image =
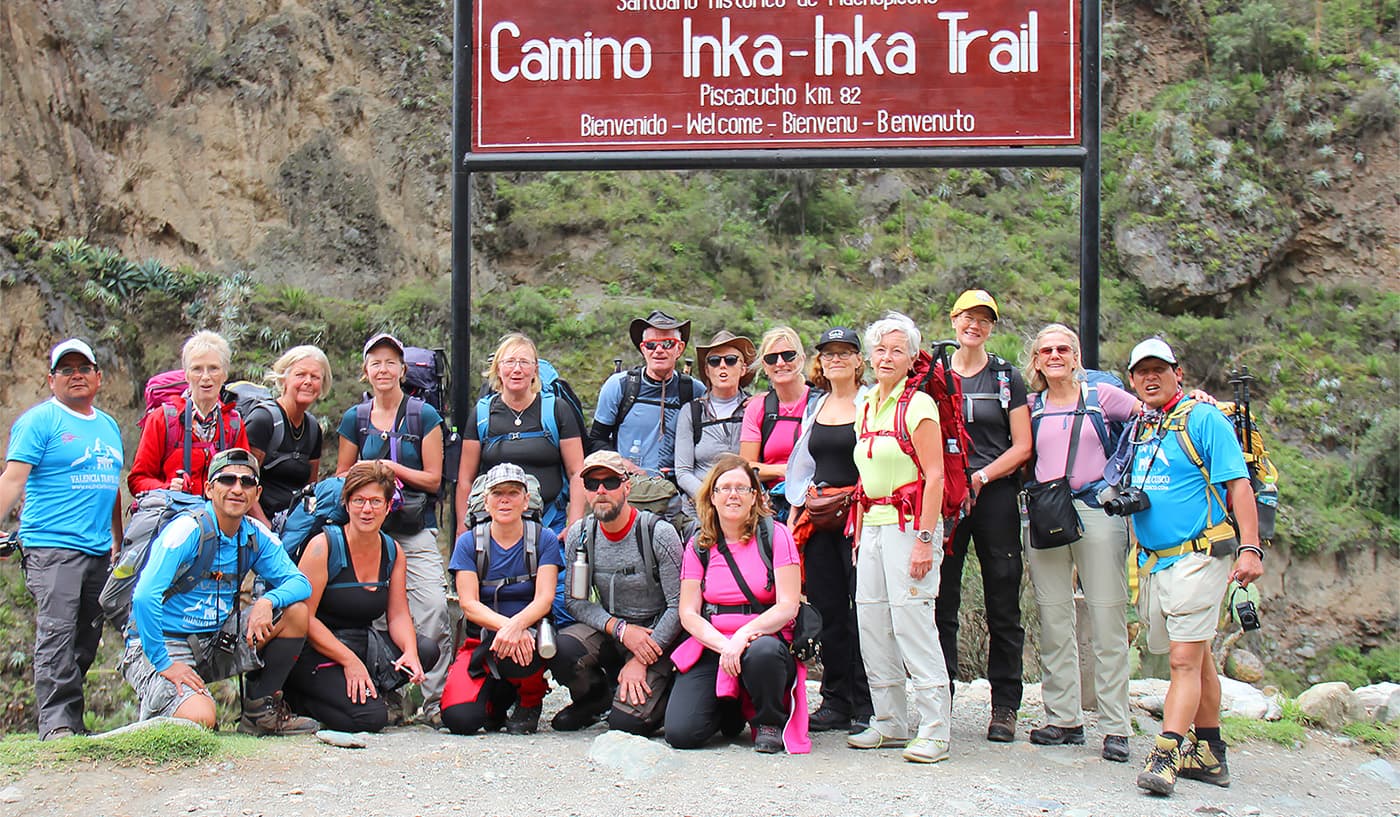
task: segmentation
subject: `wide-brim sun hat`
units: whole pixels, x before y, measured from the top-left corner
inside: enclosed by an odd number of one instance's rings
[[[638,347],[642,342],[644,332],[648,327],[661,330],[678,330],[683,343],[689,343],[691,322],[689,320],[681,321],[660,310],[654,310],[645,318],[637,318],[630,323],[629,332],[633,347]]]
[[[708,389],[711,385],[706,360],[712,350],[724,346],[729,346],[738,350],[743,360],[743,372],[739,381],[740,389],[750,385],[756,376],[755,363],[757,359],[757,349],[753,342],[747,337],[735,335],[727,330],[721,330],[712,337],[709,343],[695,347],[699,364],[699,377]]]

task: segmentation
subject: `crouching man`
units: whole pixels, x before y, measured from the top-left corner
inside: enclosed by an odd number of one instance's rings
[[[591,512],[567,530],[565,547],[567,610],[576,621],[559,632],[557,651],[549,666],[556,679],[568,686],[572,702],[552,719],[555,731],[576,731],[607,717],[609,727],[644,736],[652,735],[663,722],[673,671],[668,655],[681,631],[678,612],[681,548],[675,527],[651,513],[633,508],[628,502],[630,489],[625,462],[615,451],[598,451],[584,459],[581,475]]]
[[[1128,481],[1118,502],[1120,512],[1129,513],[1137,543],[1138,611],[1148,630],[1148,649],[1154,653],[1169,653],[1171,678],[1164,706],[1163,726],[1136,781],[1142,790],[1170,796],[1178,776],[1223,786],[1230,782],[1220,727],[1221,687],[1211,650],[1222,600],[1232,579],[1244,587],[1263,574],[1255,500],[1243,456],[1230,422],[1213,406],[1194,402],[1181,391],[1182,371],[1170,346],[1154,337],[1135,346],[1128,366],[1131,384],[1145,404],[1143,416],[1133,428],[1135,442]],[[1230,511],[1237,526],[1229,524]]]
[[[234,447],[218,453],[210,461],[204,509],[174,518],[153,545],[132,594],[132,620],[121,670],[139,698],[141,719],[174,715],[214,729],[217,709],[206,685],[245,671],[247,680],[238,731],[254,735],[306,734],[319,728],[316,721],[292,714],[282,699],[281,688],[301,652],[308,628],[307,600],[311,586],[285,552],[279,540],[261,523],[245,517],[260,499],[259,466],[251,452]],[[248,607],[236,600],[241,579],[250,568],[271,588]],[[212,560],[198,558],[202,548],[214,547]],[[188,572],[208,562],[208,570],[192,576]]]

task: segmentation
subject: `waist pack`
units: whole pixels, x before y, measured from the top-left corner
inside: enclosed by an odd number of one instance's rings
[[[844,531],[848,521],[855,494],[855,486],[838,487],[809,485],[804,505],[813,528],[824,531]]]

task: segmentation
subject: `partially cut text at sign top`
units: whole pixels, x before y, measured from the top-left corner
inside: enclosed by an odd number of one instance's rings
[[[472,152],[569,151],[1068,145],[1080,143],[1079,7],[1075,0],[619,0],[476,0],[473,11],[474,38]]]

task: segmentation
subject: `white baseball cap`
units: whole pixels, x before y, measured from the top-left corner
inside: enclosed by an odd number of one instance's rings
[[[1139,363],[1148,358],[1157,358],[1175,366],[1179,362],[1170,347],[1163,339],[1154,337],[1145,340],[1136,345],[1132,350],[1127,370],[1131,372]]]
[[[61,342],[52,349],[50,356],[50,370],[56,369],[61,358],[65,355],[71,353],[78,353],[87,359],[91,364],[98,365],[90,345],[81,340],[73,338]]]

